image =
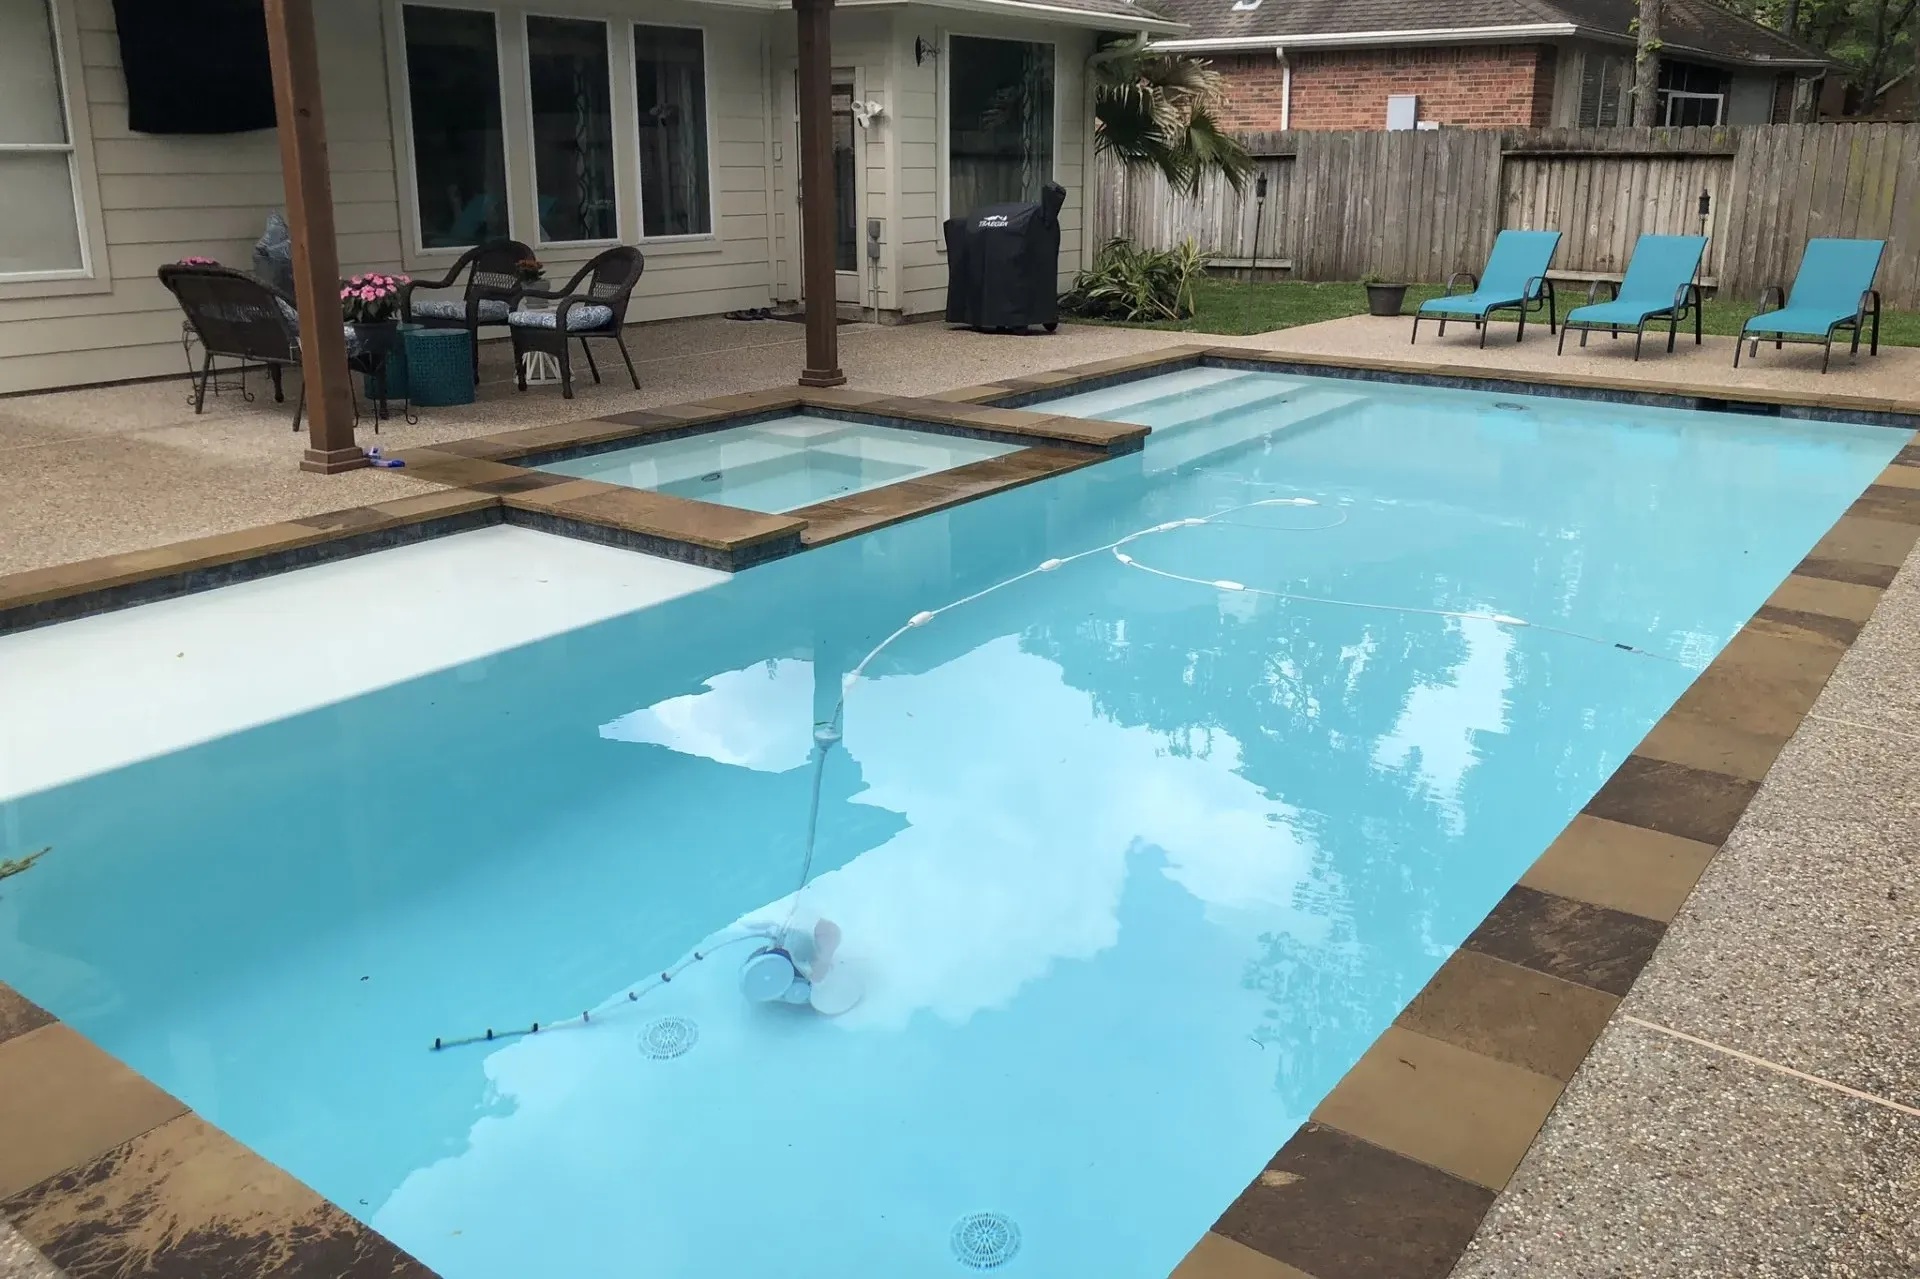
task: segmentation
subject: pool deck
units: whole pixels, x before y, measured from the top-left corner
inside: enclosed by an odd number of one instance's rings
[[[1177,1279],[1419,1279],[1423,1276],[1913,1275],[1920,1263],[1920,864],[1920,447],[1911,443],[1734,640],[1193,1251]],[[67,1276],[426,1275],[425,1268],[0,986],[0,1276]],[[257,405],[223,413],[211,457],[179,437],[214,420],[42,439],[47,422],[85,420],[87,409],[47,396],[0,402],[0,524],[0,572],[288,519],[326,531],[325,510],[478,501],[470,491],[379,471],[244,492],[247,481],[298,475],[283,419]],[[1762,372],[1733,381],[1727,342],[1631,363],[1610,353],[1554,358],[1546,340],[1478,348],[1457,333],[1408,349],[1404,322],[1360,319],[1313,326],[1231,345],[1336,361],[1352,373],[1554,378],[1682,399],[1762,398],[1791,407],[1845,404],[1864,412],[1920,412],[1920,351],[1895,350],[1821,378],[1810,349],[1762,352]],[[847,360],[860,390],[923,395],[972,377],[950,401],[1017,399],[1139,365],[1141,353],[1194,342],[1188,335],[1069,328],[1066,341],[980,338],[921,326],[866,335],[898,362]],[[660,358],[662,379],[684,388],[703,361],[790,377],[794,342],[770,356],[733,347]],[[410,448],[533,424],[474,418],[387,432]],[[630,392],[578,400],[554,422],[630,411]],[[67,393],[98,405],[178,394],[166,385]],[[139,459],[177,449],[162,473],[139,474]],[[1073,372],[1050,371],[1050,363],[1120,357]],[[76,473],[87,492],[58,491]]]

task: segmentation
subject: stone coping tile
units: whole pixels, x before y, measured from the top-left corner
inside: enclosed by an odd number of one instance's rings
[[[1223,1235],[1209,1231],[1172,1273],[1169,1279],[1316,1279],[1305,1272],[1256,1251]]]
[[[1863,623],[1870,618],[1882,592],[1874,587],[1825,578],[1808,576],[1796,572],[1788,577],[1767,601],[1767,607],[1805,613],[1813,613]]]
[[[432,1272],[383,1237],[360,1224],[313,1191],[195,1116],[182,1114],[0,1203],[20,1234],[71,1279],[209,1279],[267,1279],[433,1279]]]
[[[158,547],[20,572],[0,577],[0,611],[220,565],[328,541],[336,534],[304,523],[289,521],[179,542]]]
[[[1810,552],[1808,559],[1849,561],[1897,570],[1905,561],[1920,536],[1920,525],[1849,513],[1841,518]]]
[[[1464,947],[1616,996],[1623,996],[1650,958],[1666,927],[1657,921],[1518,885],[1514,887],[1464,942]]]
[[[1881,592],[1893,582],[1899,566],[1867,563],[1849,559],[1809,555],[1795,568],[1795,574],[1869,587]]]
[[[1920,453],[1915,453],[1915,460],[1903,461],[1898,457],[1875,480],[1875,486],[1885,486],[1907,490],[1920,490]],[[1914,450],[1909,449],[1903,451],[1901,457]]]
[[[1388,1028],[1322,1101],[1312,1120],[1497,1192],[1509,1179],[1561,1092],[1563,1081],[1396,1025]]]
[[[4,983],[0,983],[0,1044],[53,1022],[51,1015]]]
[[[1321,1279],[1444,1279],[1473,1235],[1495,1194],[1489,1189],[1322,1124],[1310,1122],[1304,1125],[1217,1221],[1214,1232]]]
[[[1673,919],[1718,850],[1714,845],[1583,814],[1577,817],[1533,864],[1519,882],[1524,887],[1664,923]]]
[[[1757,789],[1755,782],[1636,754],[1629,756],[1582,810],[1592,815],[1716,845],[1723,841],[1737,822]]]
[[[0,1043],[0,1164],[0,1201],[90,1160],[151,1129],[187,1112],[185,1106],[63,1024],[51,1022]]]
[[[1911,487],[1876,483],[1868,487],[1849,508],[1848,513],[1855,516],[1911,524],[1920,524],[1920,486]],[[1902,473],[1915,468],[1901,467]]]
[[[1532,1073],[1565,1082],[1573,1076],[1620,1001],[1615,996],[1468,949],[1457,950],[1401,1014],[1395,1025]]]
[[[718,551],[732,552],[783,537],[795,537],[805,529],[806,521],[789,516],[767,514],[676,497],[647,490],[577,480],[528,492],[510,494],[504,500],[509,509],[526,509]]]

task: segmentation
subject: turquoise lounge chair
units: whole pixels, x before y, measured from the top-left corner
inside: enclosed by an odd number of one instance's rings
[[[1824,344],[1822,372],[1828,371],[1834,337],[1841,331],[1851,331],[1850,356],[1857,356],[1862,325],[1871,317],[1870,355],[1877,355],[1881,307],[1880,293],[1873,286],[1884,248],[1883,240],[1817,238],[1809,240],[1789,295],[1772,285],[1761,296],[1762,312],[1747,321],[1735,346],[1735,368],[1739,366],[1741,344],[1752,340],[1751,355],[1757,355],[1760,338],[1771,336],[1777,349],[1785,341]]]
[[[1612,301],[1594,302],[1601,280],[1589,288],[1589,304],[1569,311],[1561,329],[1559,351],[1563,352],[1566,332],[1579,327],[1584,348],[1590,330],[1608,329],[1616,339],[1622,330],[1631,329],[1635,334],[1634,360],[1639,359],[1646,324],[1663,319],[1668,322],[1667,351],[1672,353],[1679,324],[1691,314],[1696,345],[1701,341],[1700,295],[1696,277],[1708,240],[1702,236],[1642,234],[1637,240],[1623,280],[1616,286],[1606,282],[1613,291]]]
[[[1490,312],[1512,309],[1520,312],[1516,342],[1523,339],[1527,315],[1544,307],[1548,313],[1550,334],[1556,329],[1557,312],[1553,286],[1546,273],[1560,238],[1559,231],[1524,231],[1508,229],[1500,231],[1480,277],[1470,272],[1456,272],[1447,283],[1448,294],[1421,304],[1414,319],[1412,341],[1416,342],[1421,318],[1438,318],[1442,335],[1449,319],[1472,320],[1480,330],[1480,345],[1484,348]],[[1452,290],[1463,275],[1472,285],[1471,293],[1455,294]]]

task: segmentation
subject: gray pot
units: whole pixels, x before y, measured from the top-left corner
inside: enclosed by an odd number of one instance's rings
[[[1369,315],[1385,317],[1401,315],[1405,294],[1408,287],[1405,283],[1370,283],[1365,286],[1367,293]]]

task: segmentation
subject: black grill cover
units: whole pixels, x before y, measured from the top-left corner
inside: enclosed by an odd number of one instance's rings
[[[1036,324],[1051,327],[1058,322],[1059,212],[1067,195],[1064,187],[1050,182],[1043,189],[1041,202],[994,204],[945,221],[944,228],[948,252],[949,282],[946,321],[990,330],[1019,329]]]

